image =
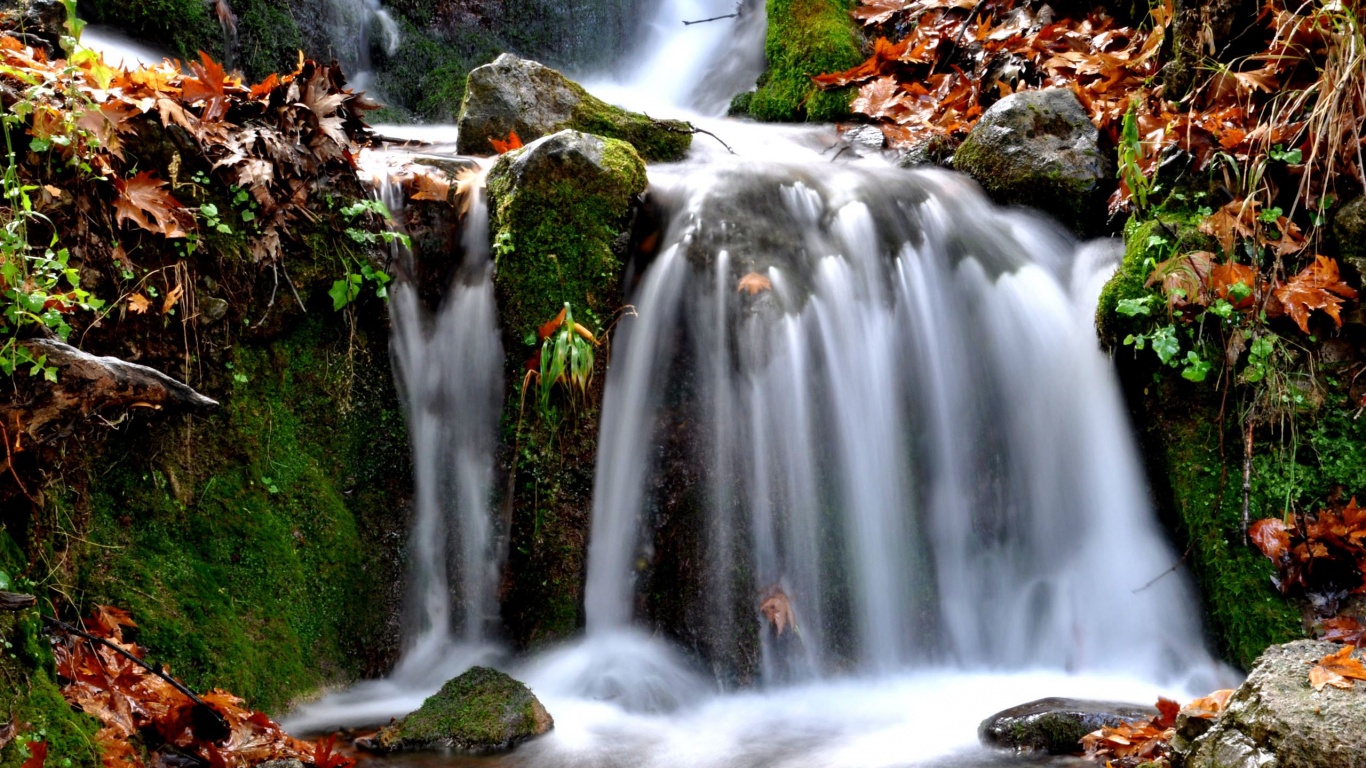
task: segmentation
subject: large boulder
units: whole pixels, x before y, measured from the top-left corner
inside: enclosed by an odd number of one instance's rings
[[[1322,657],[1340,650],[1342,646],[1319,641],[1302,640],[1269,648],[1260,658],[1245,683],[1233,694],[1224,712],[1206,732],[1189,743],[1173,742],[1184,754],[1186,768],[1366,768],[1366,684],[1359,682],[1351,689],[1328,687],[1316,693],[1309,681],[1309,671]]]
[[[568,129],[627,141],[647,160],[666,162],[681,159],[691,146],[693,128],[688,123],[674,120],[659,120],[612,106],[595,97],[560,73],[539,63],[504,53],[491,63],[477,68],[469,74],[458,124],[457,149],[463,154],[486,155],[495,153],[491,140],[506,140],[514,131],[524,143]]]
[[[979,727],[979,738],[985,745],[1022,751],[1036,751],[1056,755],[1078,753],[1081,749],[1080,742],[1085,735],[1103,727],[1113,727],[1125,722],[1150,719],[1157,711],[1151,707],[1121,703],[1060,698],[1044,698],[1002,711],[984,720]]]
[[[987,110],[953,157],[953,168],[973,177],[1000,204],[1034,207],[1053,216],[1071,228],[1085,234],[1095,233],[1103,221],[1103,201],[1114,180],[1113,162],[1099,147],[1099,132],[1074,94],[1066,87],[1018,92],[1000,100]]]
[[[474,667],[445,684],[439,692],[426,700],[418,710],[382,729],[372,737],[357,741],[358,747],[377,752],[408,751],[447,748],[478,754],[505,751],[528,739],[546,733],[553,728],[553,720],[540,702],[526,686],[505,674],[486,667]]]
[[[644,164],[632,145],[623,141],[565,130],[502,156],[489,173],[488,181],[491,227],[496,268],[495,278],[504,326],[518,341],[555,316],[567,301],[577,317],[604,321],[618,308],[622,265],[618,241],[625,230],[638,195],[645,190],[647,179]]]

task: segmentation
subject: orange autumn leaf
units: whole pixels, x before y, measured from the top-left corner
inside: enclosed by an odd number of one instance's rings
[[[235,84],[226,73],[221,65],[214,61],[201,50],[199,62],[190,62],[189,67],[197,77],[182,79],[182,95],[185,102],[191,104],[200,101],[209,101],[201,118],[207,122],[215,122],[221,119],[226,113],[230,99],[227,88]]]
[[[130,220],[143,229],[173,238],[185,237],[186,233],[180,228],[179,213],[183,207],[165,188],[166,182],[158,179],[149,171],[143,171],[130,179],[124,180],[116,178],[112,181],[119,195],[115,201],[116,223]]]
[[[1251,307],[1254,302],[1252,291],[1256,284],[1257,272],[1252,266],[1234,263],[1227,263],[1216,266],[1211,270],[1209,281],[1210,287],[1216,297],[1229,301],[1236,309],[1246,309]],[[1240,300],[1235,301],[1230,298],[1230,289],[1235,285],[1244,285],[1248,289],[1247,295]]]
[[[1282,305],[1285,311],[1304,333],[1309,334],[1308,320],[1312,311],[1320,310],[1332,318],[1337,326],[1342,327],[1340,312],[1343,300],[1357,298],[1357,291],[1341,280],[1337,261],[1319,254],[1312,263],[1276,290],[1275,295]]]
[[[789,598],[780,587],[775,586],[770,589],[768,596],[760,603],[760,612],[773,626],[777,635],[781,636],[789,626],[795,631],[796,627],[795,615]]]
[[[1291,549],[1291,544],[1289,532],[1284,522],[1278,518],[1270,518],[1256,521],[1249,527],[1248,534],[1250,539],[1264,555],[1275,562],[1279,562],[1288,555]]]
[[[751,272],[741,277],[737,284],[737,292],[745,292],[752,296],[764,291],[772,290],[772,284],[769,278],[757,272]]]
[[[1218,716],[1227,706],[1228,702],[1234,691],[1233,689],[1223,689],[1193,701],[1186,705],[1181,711],[1188,716],[1203,719],[1212,719]]]
[[[412,186],[416,191],[410,196],[413,201],[426,201],[447,202],[452,184],[450,179],[443,173],[438,170],[416,170],[412,175]]]
[[[1322,658],[1310,671],[1310,681],[1315,690],[1320,692],[1327,686],[1345,689],[1352,688],[1355,680],[1366,680],[1366,668],[1361,661],[1352,656],[1353,646],[1345,645],[1338,651]]]
[[[520,138],[515,131],[511,131],[506,141],[502,141],[497,139],[490,139],[490,143],[495,151],[499,154],[504,154],[508,152],[522,148],[524,146]]]
[[[46,758],[48,750],[48,744],[44,741],[37,741],[28,743],[29,756],[22,764],[21,768],[43,768]]]
[[[562,308],[558,314],[551,320],[540,327],[539,332],[539,339],[543,341],[557,331],[563,324],[567,316],[567,308]]]
[[[1326,641],[1342,643],[1359,647],[1366,647],[1366,628],[1357,619],[1350,617],[1336,617],[1321,622],[1318,626],[1322,633],[1319,638]]]

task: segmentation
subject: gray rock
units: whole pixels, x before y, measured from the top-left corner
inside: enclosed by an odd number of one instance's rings
[[[1356,269],[1359,275],[1366,276],[1366,196],[1362,196],[1342,206],[1334,216],[1332,230],[1337,241],[1342,261]]]
[[[380,731],[372,737],[358,740],[357,746],[374,752],[390,752],[450,748],[477,754],[505,751],[532,737],[545,734],[553,728],[553,720],[539,701],[525,685],[503,673],[486,667],[474,667],[445,684],[439,692],[427,699],[419,709]]]
[[[681,159],[692,144],[692,127],[686,122],[656,119],[612,106],[595,97],[557,71],[535,62],[504,53],[492,63],[476,68],[469,75],[458,124],[457,150],[463,154],[486,155],[495,153],[490,140],[505,140],[513,131],[525,143],[568,129],[626,141],[634,146],[644,160],[666,162]]]
[[[254,768],[304,768],[304,764],[299,759],[291,758],[286,759],[279,759],[267,761],[256,765]]]
[[[1114,163],[1099,147],[1099,133],[1072,92],[1062,87],[1011,94],[988,109],[953,157],[953,167],[977,180],[991,197],[1001,204],[1033,207],[1050,214],[1080,233],[1094,233],[1103,222],[1102,202],[1114,182]]]
[[[226,315],[229,308],[229,304],[226,300],[216,297],[208,297],[200,300],[200,315],[207,324],[212,324],[218,322]]]
[[[1261,656],[1244,684],[1232,696],[1226,709],[1204,735],[1196,739],[1185,754],[1185,768],[1366,768],[1366,685],[1359,683],[1347,690],[1330,687],[1315,693],[1309,681],[1309,671],[1319,659],[1342,648],[1337,644],[1306,640],[1272,647]]]
[[[979,727],[979,738],[985,745],[1022,751],[1038,751],[1056,755],[1080,752],[1080,741],[1085,735],[1106,726],[1112,727],[1128,721],[1146,720],[1158,713],[1151,707],[1123,703],[1053,698],[1045,698],[1002,711],[984,720]]]

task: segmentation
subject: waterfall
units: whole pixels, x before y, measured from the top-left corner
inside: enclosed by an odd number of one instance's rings
[[[341,62],[354,90],[365,90],[371,88],[370,77],[372,66],[370,52],[372,37],[378,30],[385,52],[392,57],[403,40],[398,24],[378,0],[326,0],[324,17],[321,21],[334,54]]]
[[[486,194],[479,188],[464,219],[460,258],[438,308],[432,313],[420,299],[413,252],[395,243],[393,257],[396,278],[389,290],[392,356],[396,381],[407,418],[413,457],[414,507],[408,542],[407,599],[403,650],[395,668],[386,679],[367,682],[296,711],[288,721],[291,729],[331,728],[376,723],[411,710],[448,680],[477,663],[487,663],[498,655],[489,633],[497,617],[496,592],[498,557],[492,512],[496,433],[503,396],[503,353],[494,297]],[[365,171],[397,223],[403,220],[404,199],[398,176],[417,156],[397,150],[366,155]]]
[[[589,635],[626,627],[633,621],[635,562],[646,556],[651,500],[662,410],[683,410],[681,421],[702,425],[693,439],[706,480],[702,551],[669,554],[707,560],[700,578],[713,655],[741,652],[745,635],[761,638],[764,677],[772,681],[854,667],[871,672],[944,664],[975,668],[1141,669],[1172,674],[1205,655],[1193,597],[1181,573],[1155,580],[1177,561],[1155,523],[1116,383],[1093,334],[1094,276],[1106,269],[1105,248],[1080,248],[1051,224],[995,208],[966,180],[943,172],[800,165],[711,164],[654,176],[654,194],[674,206],[665,247],[632,300],[640,315],[619,332],[617,360],[609,376],[600,444],[587,593]],[[779,590],[791,604],[801,636],[781,636],[764,624],[757,610],[763,595]],[[694,375],[704,393],[692,401],[666,401],[670,380]],[[758,278],[754,294],[738,288],[746,274]]]

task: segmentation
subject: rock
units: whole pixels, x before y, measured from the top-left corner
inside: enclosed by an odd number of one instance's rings
[[[226,300],[216,297],[207,297],[200,300],[200,315],[207,324],[212,324],[218,322],[226,315],[229,308],[229,304]]]
[[[953,168],[974,177],[992,198],[1001,204],[1035,207],[1055,217],[1083,235],[1096,232],[1104,219],[1102,203],[1115,178],[1113,162],[1099,147],[1099,133],[1075,95],[1065,87],[1013,93],[989,108],[954,155]]]
[[[491,63],[477,68],[469,74],[458,123],[457,150],[463,154],[482,155],[495,154],[491,139],[505,140],[513,131],[525,143],[568,129],[626,141],[646,160],[666,162],[681,159],[692,144],[692,127],[688,123],[674,120],[659,120],[612,106],[595,97],[557,71],[535,62],[504,53]]]
[[[439,692],[426,700],[418,710],[382,729],[372,737],[358,740],[357,746],[374,752],[388,752],[451,748],[472,753],[487,753],[507,750],[535,736],[543,735],[553,728],[553,720],[539,701],[526,686],[505,674],[489,668],[476,666],[446,683]]]
[[[1366,276],[1366,196],[1362,196],[1342,206],[1334,216],[1332,230],[1339,246],[1339,253],[1343,262],[1356,269],[1359,275]]]
[[[572,304],[576,316],[607,318],[617,309],[623,261],[614,248],[620,234],[628,229],[631,212],[647,181],[644,163],[627,142],[566,130],[502,156],[490,171],[488,181],[491,226],[496,267],[495,279],[503,325],[518,341],[555,316],[566,301]]]
[[[1309,682],[1309,669],[1323,657],[1340,649],[1339,645],[1318,641],[1304,640],[1269,648],[1258,660],[1246,682],[1234,692],[1225,711],[1206,732],[1191,744],[1182,744],[1187,768],[1366,768],[1366,684],[1358,682],[1352,689],[1327,688],[1316,693]]]
[[[1126,721],[1145,720],[1156,714],[1156,710],[1150,707],[1122,703],[1053,698],[1045,698],[999,712],[983,721],[978,730],[980,741],[989,746],[1026,751],[1039,751],[1057,755],[1079,752],[1082,737],[1104,726],[1114,726]]]
[[[299,759],[291,758],[286,759],[280,759],[272,760],[257,764],[254,768],[304,768],[304,764]]]

